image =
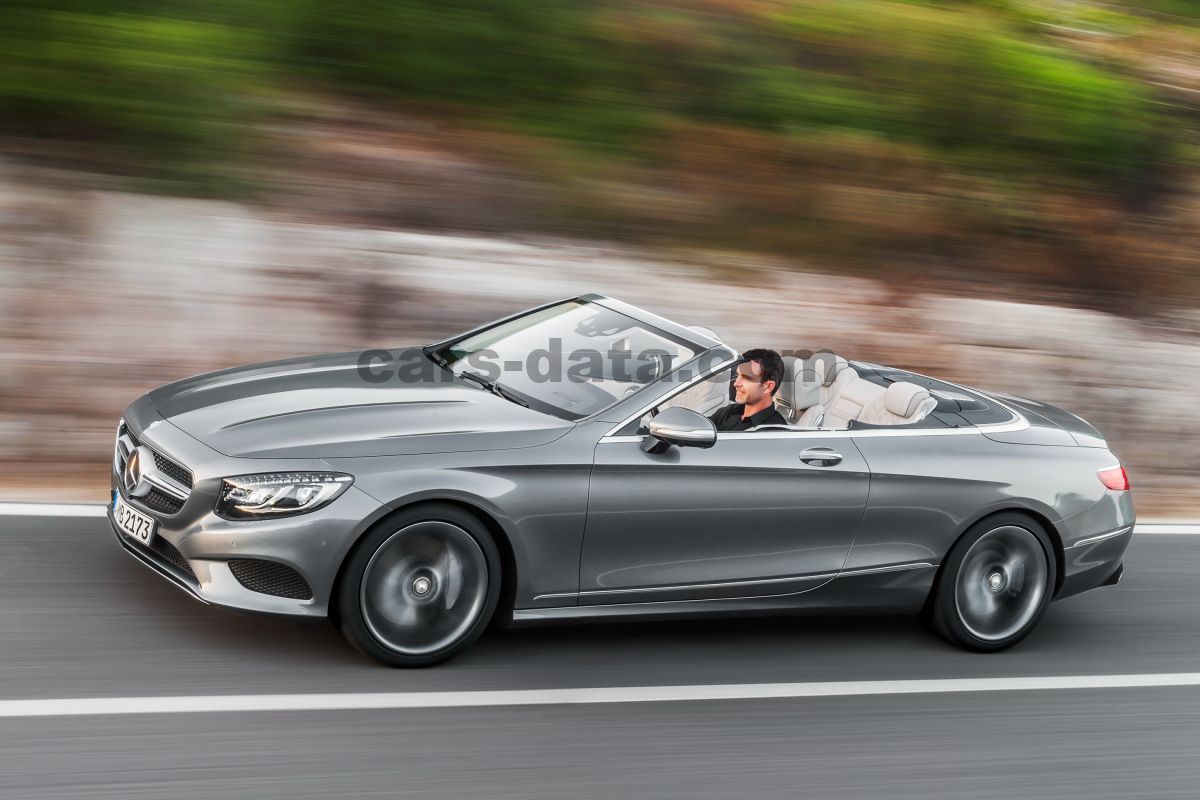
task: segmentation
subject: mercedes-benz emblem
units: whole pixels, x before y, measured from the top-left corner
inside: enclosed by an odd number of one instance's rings
[[[138,447],[131,452],[122,471],[122,480],[126,490],[129,495],[137,497],[148,493],[151,487],[148,483],[143,480],[142,455],[142,448]]]

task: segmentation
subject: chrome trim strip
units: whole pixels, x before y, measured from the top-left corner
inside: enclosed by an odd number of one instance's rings
[[[705,583],[682,584],[648,587],[590,590],[579,591],[578,596],[588,596],[618,594],[635,594],[653,592],[684,591],[696,589],[704,589],[749,586],[778,583],[791,583],[814,580],[827,580],[838,575],[838,573],[822,573],[809,575],[766,579],[758,579]],[[535,599],[548,596],[540,596]]]
[[[582,596],[674,591],[697,589],[720,588],[761,585],[766,584],[796,582],[834,578],[839,574],[837,572],[767,579],[756,579],[706,583],[669,585],[664,586],[598,590],[586,590],[578,593]]]
[[[913,562],[900,564],[832,573],[824,573],[778,578],[745,580],[692,584],[683,584],[649,587],[591,590],[586,590],[575,593],[570,592],[541,594],[534,597],[534,601],[550,599],[616,594],[629,594],[715,588],[750,586],[777,583],[791,583],[815,580],[826,580],[833,578],[929,568],[937,566],[927,562]],[[769,597],[773,595],[756,595],[756,597]],[[744,599],[742,598],[712,598],[716,599]]]
[[[898,429],[861,429],[778,430],[767,428],[735,432],[720,432],[718,438],[728,437],[783,438],[854,438],[904,437],[919,436],[948,436],[982,434],[981,430],[976,427],[919,429],[914,430]]]
[[[118,426],[118,432],[114,444],[113,467],[114,470],[119,476],[122,471],[122,466],[121,462],[127,457],[132,450],[132,444],[128,436],[126,423],[122,417]]]
[[[636,606],[662,606],[699,604],[706,603],[719,603],[743,600],[769,600],[795,596],[819,589],[835,577],[836,573],[830,573],[824,576],[813,576],[813,578],[826,577],[826,581],[817,585],[796,591],[786,592],[775,594],[756,594],[725,597],[660,600],[644,600],[629,602],[544,608],[540,609],[517,609],[528,611],[573,611],[579,609],[617,609]]]
[[[190,496],[190,492],[167,475],[159,472],[156,470],[143,473],[146,481],[159,489],[181,501],[186,501]]]
[[[900,429],[877,429],[861,430],[847,429],[791,430],[757,429],[750,431],[734,431],[718,432],[717,436],[718,440],[748,437],[756,439],[783,439],[882,438],[924,436],[940,436],[983,435],[985,427],[963,427],[958,428],[906,430]],[[604,436],[598,443],[631,442],[640,442],[644,435]],[[1029,427],[1029,423],[1022,418],[1022,423],[1007,423],[1002,427],[988,427],[987,431],[998,432],[1021,430]]]
[[[578,592],[564,592],[562,593],[549,593],[537,595],[532,599],[536,602],[541,600],[556,599],[563,598],[561,599],[578,598]]]
[[[599,619],[610,618],[617,619],[629,616],[637,616],[630,611],[647,606],[657,606],[656,611],[660,610],[665,613],[704,613],[706,604],[735,601],[743,598],[730,598],[721,600],[664,601],[655,603],[606,604],[513,609],[512,620],[515,624],[592,618]]]
[[[1116,537],[1133,530],[1133,526],[1131,525],[1108,532],[1083,539],[1069,546],[1067,549],[1072,549],[1097,543],[1112,538]]]
[[[838,577],[856,576],[892,572],[931,568],[935,568],[937,565],[926,562],[911,562],[913,563],[900,564],[882,567],[860,569],[856,570],[845,571],[839,574]]]
[[[640,442],[644,439],[644,435],[620,435],[618,436],[605,436],[600,439],[600,443],[618,443],[622,442],[627,443],[636,443]]]
[[[677,429],[669,431],[665,431],[661,425],[654,427],[657,424],[652,420],[650,435],[661,437],[668,435],[676,440],[681,442],[698,443],[702,444],[710,441],[710,430],[697,428],[683,429]]]

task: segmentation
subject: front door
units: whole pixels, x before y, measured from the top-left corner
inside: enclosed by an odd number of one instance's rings
[[[605,437],[596,447],[580,571],[580,605],[788,595],[810,590],[832,579],[843,566],[867,503],[869,469],[850,436],[824,432],[810,434],[781,430],[720,433],[716,444],[708,449],[673,446],[657,456],[641,450],[638,436]]]

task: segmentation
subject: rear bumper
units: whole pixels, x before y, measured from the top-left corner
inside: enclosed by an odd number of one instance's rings
[[[1069,597],[1090,589],[1106,585],[1122,563],[1124,555],[1132,539],[1136,518],[1131,492],[1106,490],[1097,502],[1084,510],[1059,521],[1055,526],[1063,549],[1060,570],[1062,581],[1055,599]],[[1102,457],[1109,455],[1101,452]]]
[[[1072,546],[1064,549],[1063,582],[1054,599],[1062,599],[1097,587],[1115,584],[1121,579],[1124,570],[1123,558],[1133,535],[1134,525],[1130,525],[1081,540]]]

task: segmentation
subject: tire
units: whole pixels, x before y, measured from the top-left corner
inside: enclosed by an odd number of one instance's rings
[[[1005,512],[984,519],[972,526],[953,546],[940,571],[926,621],[941,636],[965,649],[980,652],[996,652],[1010,647],[1023,639],[1036,626],[1052,597],[1056,572],[1055,549],[1041,526],[1029,516],[1015,512]]]
[[[501,561],[494,542],[479,520],[464,510],[448,504],[430,503],[408,509],[368,533],[349,556],[338,592],[338,619],[343,636],[360,652],[385,665],[395,667],[421,667],[443,662],[472,643],[485,630],[496,608],[501,588]]]

